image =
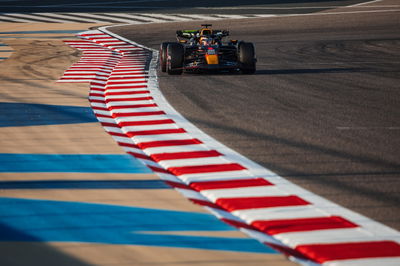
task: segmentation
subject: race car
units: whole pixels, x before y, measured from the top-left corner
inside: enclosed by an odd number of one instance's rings
[[[203,71],[207,70],[216,71],[224,70],[231,71],[240,71],[244,74],[253,74],[256,70],[256,66],[255,49],[253,43],[234,40],[230,40],[227,42],[223,42],[223,38],[229,36],[229,31],[225,30],[215,30],[211,28],[212,24],[202,24],[201,30],[179,30],[176,32],[177,42],[163,42],[160,46],[160,64],[162,72],[166,72],[171,75],[179,75],[186,71]]]

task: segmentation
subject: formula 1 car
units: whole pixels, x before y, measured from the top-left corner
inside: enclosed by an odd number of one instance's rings
[[[256,70],[256,62],[254,45],[249,42],[231,40],[223,43],[222,38],[229,36],[229,31],[223,30],[217,30],[211,29],[212,24],[202,24],[203,29],[197,30],[179,30],[176,32],[177,42],[163,42],[160,46],[160,64],[162,72],[166,72],[171,75],[179,75],[186,71],[200,71],[208,70],[217,71],[221,70],[236,71],[240,71],[244,74],[253,74]]]

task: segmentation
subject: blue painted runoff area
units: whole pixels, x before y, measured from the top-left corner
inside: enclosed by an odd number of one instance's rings
[[[145,208],[75,202],[5,198],[0,198],[0,241],[48,242],[52,241],[61,242],[75,242],[98,243],[121,245],[134,245],[218,250],[242,252],[265,253],[273,254],[277,252],[253,239],[245,238],[202,236],[190,235],[188,231],[229,231],[236,230],[220,221],[212,215],[203,213],[187,212]],[[183,233],[187,231],[188,235],[174,234],[174,232]]]
[[[98,122],[98,121],[90,107],[69,106],[40,104],[24,103],[16,103],[0,102],[0,127],[30,126],[45,125],[54,125],[67,124]]]
[[[0,34],[49,34],[66,33],[78,33],[84,31],[82,30],[47,30],[43,31],[15,31],[9,32],[3,31],[5,32],[0,32]]]
[[[19,181],[0,181],[0,189],[66,189],[170,189],[171,187],[161,180],[31,180],[23,180]]]
[[[64,172],[87,173],[152,173],[152,171],[139,161],[132,156],[127,154],[26,154],[0,153],[0,172]]]

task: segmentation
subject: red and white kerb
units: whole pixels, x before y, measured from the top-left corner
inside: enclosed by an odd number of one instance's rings
[[[121,38],[104,29],[79,33],[78,37],[82,40],[70,40],[64,42],[82,52],[82,58],[67,70],[58,82],[90,82],[89,101],[98,119],[104,128],[125,151],[141,161],[156,173],[166,182],[193,202],[202,205],[223,221],[238,228],[249,235],[286,254],[291,258],[305,265],[400,265],[400,236],[399,232],[326,200],[287,181],[281,177],[254,163],[219,143],[196,128],[175,111],[165,100],[158,89],[156,73],[157,52]]]

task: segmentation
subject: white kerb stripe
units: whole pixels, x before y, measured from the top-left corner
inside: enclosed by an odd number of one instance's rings
[[[149,115],[145,116],[138,116],[122,117],[118,117],[115,119],[119,122],[136,122],[145,121],[162,120],[169,119],[169,117],[165,115]]]
[[[376,241],[387,240],[386,237],[379,236],[375,237],[370,232],[366,231],[361,228],[347,228],[343,229],[317,230],[311,231],[297,232],[283,233],[274,235],[275,238],[278,239],[287,245],[293,248],[299,245],[317,244],[321,244],[348,243],[355,242]]]
[[[380,258],[371,258],[361,259],[343,260],[331,261],[321,264],[324,266],[360,266],[358,265],[367,266],[375,266],[379,265],[384,266],[399,266],[400,264],[400,257],[384,257]]]
[[[192,145],[185,145],[173,146],[159,147],[149,148],[145,149],[145,152],[149,154],[169,153],[182,152],[187,152],[202,151],[206,151],[210,149],[206,146],[202,144],[194,144]]]
[[[113,113],[117,115],[120,113],[120,114],[127,113],[133,113],[138,112],[136,113],[143,112],[151,112],[158,111],[162,110],[157,107],[142,107],[140,108],[125,108],[113,109],[112,112]]]
[[[280,190],[275,186],[259,186],[255,187],[248,187],[228,189],[215,189],[204,191],[202,191],[202,194],[210,198],[214,201],[218,199],[225,198],[235,198],[252,197],[256,197],[279,196],[284,196],[291,195],[284,191]]]
[[[195,174],[187,174],[181,175],[178,177],[188,183],[200,181],[226,180],[238,178],[243,178],[254,177],[248,171],[244,170],[240,170],[238,171],[214,172]]]
[[[176,129],[179,128],[175,125],[177,124],[159,124],[157,125],[136,126],[124,126],[123,129],[126,132],[135,131],[139,131],[156,130],[172,129]]]
[[[133,101],[135,102],[129,101],[118,101],[108,102],[107,105],[109,107],[114,107],[128,105],[139,104],[137,105],[144,104],[150,104],[155,103],[151,100],[145,100],[141,101]]]
[[[330,215],[322,210],[316,208],[312,205],[307,205],[305,206],[297,206],[281,207],[265,208],[261,208],[242,210],[232,211],[233,214],[238,216],[250,223],[254,221],[261,220],[279,220],[288,219],[305,218],[322,217]]]
[[[135,136],[135,141],[138,143],[148,142],[159,141],[178,140],[183,140],[192,139],[192,138],[189,134],[185,133],[176,133],[174,134],[166,134],[154,136],[148,135],[150,136],[144,136],[146,135],[140,136]],[[152,152],[148,151],[146,152],[151,154],[155,153],[160,153],[158,152]],[[197,146],[200,144],[194,144]],[[166,147],[161,147],[164,148],[168,148]],[[186,146],[188,145],[184,145],[182,146]],[[181,146],[183,145],[178,145]],[[179,146],[174,146],[177,147]],[[172,151],[167,151],[170,152]]]
[[[232,163],[222,157],[207,157],[205,158],[198,158],[188,159],[170,160],[166,160],[160,161],[160,165],[161,165],[166,168],[175,167],[195,166],[210,165],[219,164],[223,164]]]

